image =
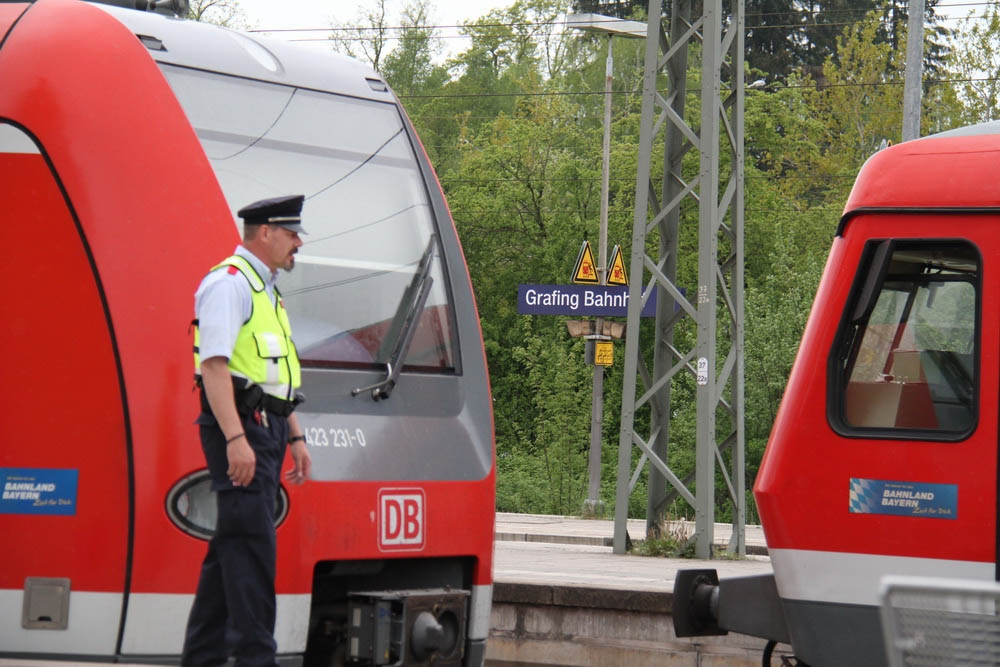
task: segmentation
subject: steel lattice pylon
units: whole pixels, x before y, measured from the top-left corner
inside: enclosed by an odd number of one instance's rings
[[[744,82],[744,0],[703,0],[702,16],[691,20],[691,0],[673,0],[669,41],[662,28],[660,0],[649,0],[649,5],[632,249],[615,519],[614,552],[625,553],[628,499],[646,463],[650,463],[647,529],[654,531],[664,507],[678,494],[694,507],[696,556],[710,559],[714,535],[715,473],[720,470],[735,508],[730,551],[745,554],[744,369],[744,199],[743,144]],[[671,413],[670,385],[686,371],[696,377],[696,470],[683,481],[666,465]],[[698,284],[694,294],[686,294],[676,283],[681,204],[693,200],[698,206]],[[694,39],[701,42],[701,94],[700,127],[694,129],[684,120],[689,47]],[[652,373],[645,362],[639,325],[643,293],[650,294],[654,285],[658,286]],[[674,326],[688,316],[697,327],[697,344],[685,353],[674,345]],[[650,434],[635,431],[636,411],[647,404],[651,407]],[[663,177],[653,178],[653,149],[663,144]],[[692,149],[700,153],[697,172],[684,173],[684,158]],[[658,233],[658,259],[647,254],[647,239],[654,230]],[[656,88],[659,76],[665,70],[669,81],[666,95]],[[632,469],[632,445],[642,452],[637,468]],[[641,375],[645,392],[636,399],[636,375]],[[717,419],[721,414],[725,428],[720,442]],[[723,151],[728,151],[728,164],[722,162]],[[688,488],[693,475],[695,491]],[[723,184],[722,170],[729,176]]]

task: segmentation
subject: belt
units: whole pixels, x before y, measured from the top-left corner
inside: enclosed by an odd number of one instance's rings
[[[262,409],[273,415],[283,417],[287,417],[292,414],[296,406],[304,400],[301,394],[296,394],[295,400],[284,400],[264,393],[259,405],[257,409]]]
[[[248,387],[248,383],[244,378],[233,377],[234,400],[238,413],[244,417],[255,411],[263,410],[275,416],[286,417],[292,414],[297,406],[306,400],[302,393],[296,392],[294,400],[285,400],[265,393],[259,385],[253,384]],[[200,377],[197,376],[198,385],[201,389],[201,403],[203,411],[211,413],[211,409],[208,403]]]

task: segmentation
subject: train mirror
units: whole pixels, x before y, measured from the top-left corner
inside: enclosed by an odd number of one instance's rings
[[[892,240],[885,240],[880,243],[873,254],[864,282],[861,288],[861,292],[850,320],[853,325],[862,322],[871,314],[880,292],[879,288],[887,271],[892,253]]]

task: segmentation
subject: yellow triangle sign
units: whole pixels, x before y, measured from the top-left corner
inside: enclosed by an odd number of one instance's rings
[[[595,261],[588,241],[585,240],[582,245],[577,259],[572,278],[572,283],[593,284],[600,284]]]
[[[613,249],[611,262],[609,264],[606,283],[609,285],[615,285],[628,286],[628,279],[620,246],[616,244]]]

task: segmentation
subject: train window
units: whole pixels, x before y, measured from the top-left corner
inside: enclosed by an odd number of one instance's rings
[[[958,439],[973,430],[976,416],[980,257],[976,249],[968,243],[951,241],[933,243],[895,240],[868,243],[860,270],[832,356],[831,421],[843,431],[869,431],[868,435],[893,437],[890,430],[910,431],[905,437],[925,439]],[[924,431],[923,435],[915,436],[912,431]]]
[[[367,366],[386,363],[400,328],[398,322],[426,251],[430,247],[430,293],[419,316],[403,368],[445,372],[455,368],[454,317],[443,264],[436,240],[434,214],[419,164],[396,105],[160,64],[164,74],[194,127],[232,211],[260,198],[304,192],[303,223],[308,232],[296,258],[296,270],[281,273],[278,283],[295,328],[295,340],[304,366]]]

